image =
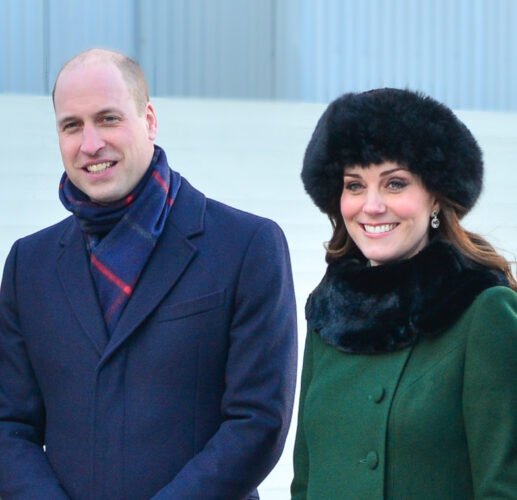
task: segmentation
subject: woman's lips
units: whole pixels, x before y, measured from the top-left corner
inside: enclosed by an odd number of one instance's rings
[[[389,232],[396,228],[398,224],[396,223],[390,223],[388,224],[378,224],[374,225],[368,224],[361,224],[361,225],[366,233],[371,234],[380,234]]]

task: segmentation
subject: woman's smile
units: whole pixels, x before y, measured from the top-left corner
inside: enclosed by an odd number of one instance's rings
[[[399,225],[396,223],[372,224],[360,223],[366,233],[370,234],[378,235],[390,233]]]

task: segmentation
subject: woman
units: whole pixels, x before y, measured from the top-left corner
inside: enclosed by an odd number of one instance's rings
[[[430,98],[407,90],[380,89],[362,93],[345,95],[331,103],[317,125],[305,155],[302,177],[307,193],[332,222],[333,234],[327,246],[327,273],[306,302],[308,333],[305,350],[294,461],[295,474],[291,489],[293,499],[424,499],[517,498],[517,284],[506,261],[481,236],[465,231],[458,221],[473,207],[481,191],[483,168],[481,152],[472,134],[448,108]]]

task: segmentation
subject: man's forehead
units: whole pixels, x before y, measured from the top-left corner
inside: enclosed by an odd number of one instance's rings
[[[76,98],[85,95],[93,96],[97,93],[110,94],[115,97],[120,95],[129,90],[127,84],[118,68],[112,64],[103,62],[97,63],[90,63],[64,69],[57,80],[55,90],[55,101],[61,101],[63,96]]]
[[[54,112],[57,122],[65,121],[70,118],[89,117],[94,117],[110,112],[126,114],[130,110],[131,102],[125,82],[115,81],[109,78],[105,79],[95,80],[89,79],[81,80],[81,74],[69,80],[64,74],[63,80],[56,88]]]
[[[146,104],[149,99],[144,77],[136,63],[122,54],[101,49],[92,49],[75,57],[66,64],[59,73],[52,93],[54,108],[57,112],[56,106],[59,100],[61,105],[64,99],[68,101],[89,96],[96,101],[103,96],[107,99],[110,95],[116,101],[122,99],[127,102],[128,97],[133,100],[139,114],[143,112]]]
[[[57,89],[62,81],[78,75],[87,74],[93,71],[98,72],[105,72],[119,75],[122,77],[120,70],[113,61],[100,58],[89,58],[88,60],[73,62],[62,69],[57,79],[56,88]]]
[[[61,70],[62,72],[67,69],[77,67],[98,64],[118,64],[122,59],[121,55],[113,52],[101,49],[93,49],[80,54],[73,58],[65,64]]]

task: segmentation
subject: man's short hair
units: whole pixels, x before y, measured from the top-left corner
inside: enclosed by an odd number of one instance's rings
[[[149,101],[149,95],[144,73],[139,65],[136,61],[122,53],[110,50],[94,48],[95,49],[89,49],[75,56],[64,64],[57,75],[52,92],[52,100],[55,108],[55,95],[57,83],[61,74],[66,70],[83,64],[87,64],[95,62],[106,62],[114,64],[120,71],[129,91],[133,98],[138,112],[140,114],[144,113],[146,105]]]

